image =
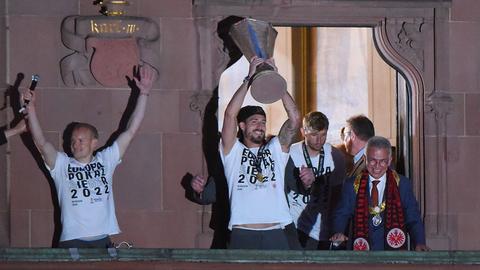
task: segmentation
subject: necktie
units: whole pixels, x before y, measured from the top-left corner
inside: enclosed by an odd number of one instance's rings
[[[374,207],[378,206],[378,191],[377,186],[380,181],[378,180],[373,180],[372,183],[371,197],[372,207]]]

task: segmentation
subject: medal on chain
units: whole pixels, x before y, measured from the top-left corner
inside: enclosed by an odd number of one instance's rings
[[[385,210],[386,205],[385,201],[383,202],[382,202],[381,206],[370,207],[369,210],[370,214],[372,214],[373,215],[372,220],[372,224],[377,227],[378,226],[382,223],[383,220],[380,214]]]
[[[259,171],[256,175],[256,179],[260,182],[263,182],[264,181],[264,177],[262,173],[260,172]]]
[[[254,157],[254,162],[257,173],[255,175],[256,180],[261,183],[263,183],[265,179],[265,177],[262,173],[262,169],[261,164],[262,164],[263,156],[266,145],[267,144],[263,144],[259,149],[256,155],[252,153]]]

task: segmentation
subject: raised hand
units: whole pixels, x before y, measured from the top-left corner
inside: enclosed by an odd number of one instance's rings
[[[21,98],[20,100],[22,108],[24,105],[27,110],[22,113],[27,114],[28,114],[29,109],[35,107],[35,92],[29,89],[25,89],[21,94]]]
[[[250,59],[250,63],[248,77],[250,77],[251,78],[255,73],[256,72],[256,68],[260,65],[265,62],[265,59],[260,58],[257,56],[255,56]]]
[[[148,95],[150,91],[152,88],[153,84],[156,79],[156,71],[150,65],[146,64],[147,65],[140,66],[136,66],[136,68],[134,68],[134,74],[133,78],[136,84],[140,91],[140,94]]]

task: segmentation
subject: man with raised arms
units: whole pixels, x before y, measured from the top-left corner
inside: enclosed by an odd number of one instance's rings
[[[115,213],[114,200],[112,190],[112,177],[115,169],[137,131],[144,117],[148,96],[156,77],[156,71],[148,65],[141,68],[134,78],[135,84],[139,91],[135,109],[132,114],[130,121],[127,127],[110,146],[94,154],[98,143],[98,133],[95,127],[86,123],[76,123],[73,128],[70,147],[73,157],[69,157],[66,153],[57,151],[52,143],[47,141],[40,126],[37,114],[35,93],[30,90],[24,94],[24,99],[30,101],[27,105],[28,119],[28,125],[36,146],[40,152],[54,182],[57,192],[61,213],[62,230],[59,247],[64,248],[107,248],[113,246],[109,236],[120,232]]]
[[[229,229],[232,230],[229,249],[290,249],[284,227],[292,222],[285,194],[284,170],[289,156],[289,148],[300,124],[300,116],[293,99],[287,91],[281,99],[289,119],[283,124],[278,136],[267,141],[265,136],[266,128],[266,115],[263,109],[257,106],[248,106],[242,107],[248,88],[249,79],[255,72],[257,66],[265,62],[276,69],[273,59],[267,60],[255,57],[251,61],[248,75],[233,96],[226,109],[225,114],[220,145],[220,152],[228,184],[231,214],[229,225]]]

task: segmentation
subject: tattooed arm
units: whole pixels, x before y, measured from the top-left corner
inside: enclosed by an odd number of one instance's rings
[[[289,148],[298,133],[301,121],[300,114],[294,101],[291,95],[287,91],[282,98],[282,102],[285,109],[287,113],[288,119],[289,120],[285,121],[281,128],[278,136],[282,149],[285,153],[289,152]],[[278,70],[276,66],[273,57],[264,61],[274,68],[275,72]]]
[[[301,120],[300,118],[300,114],[294,101],[290,94],[287,92],[282,98],[283,105],[287,113],[288,119],[289,120],[285,121],[281,128],[278,136],[283,152],[288,152],[289,148],[296,136],[299,130]]]

